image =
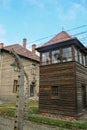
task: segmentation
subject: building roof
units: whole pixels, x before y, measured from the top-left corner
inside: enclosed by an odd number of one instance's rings
[[[87,55],[87,48],[75,37],[70,36],[67,32],[63,31],[59,33],[47,42],[45,43],[41,46],[37,48],[37,51],[40,52],[46,52],[50,50],[55,50],[57,48],[66,47],[67,45],[67,47],[71,45],[75,45],[77,47],[82,51],[84,51]]]
[[[59,33],[47,42],[42,46],[47,46],[53,44],[58,43],[72,39],[72,38],[67,32],[63,31]]]
[[[12,49],[18,54],[21,56],[22,56],[26,58],[30,58],[28,59],[34,60],[39,62],[39,56],[38,56],[35,54],[34,54],[29,50],[18,44],[14,44],[12,45],[3,47],[2,49],[9,51]]]

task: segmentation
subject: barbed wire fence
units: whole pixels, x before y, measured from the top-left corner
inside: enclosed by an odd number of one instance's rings
[[[8,120],[4,118],[4,122],[2,117],[0,120],[0,130],[17,130],[18,124],[18,115],[19,105],[18,107],[19,103],[19,90],[20,86],[19,88],[20,85],[20,75],[18,74],[19,76],[18,77],[14,75],[13,79],[10,74],[10,76],[7,75],[7,74],[10,69],[13,69],[10,67],[11,68],[6,67],[2,70],[6,72],[6,75],[2,75],[2,76],[4,80],[8,79],[9,82],[11,79],[12,81],[15,76],[17,80],[18,78],[18,83],[16,84],[17,88],[16,104],[16,117],[14,122],[14,119],[12,119],[8,124]],[[32,111],[30,110],[29,101],[30,97],[29,96],[30,91],[29,88],[30,77],[28,77],[28,76],[24,71],[24,75],[23,73],[25,79],[24,82],[26,84],[25,87],[26,85],[25,89],[25,93],[23,99],[24,101],[22,105],[23,107],[23,119],[28,119],[29,117],[29,111]],[[1,96],[5,97],[3,96],[10,96],[8,97],[12,98],[12,94],[8,94],[13,91],[9,90],[7,90],[9,91]],[[0,86],[4,88],[4,90],[5,92],[5,88],[8,87],[9,87],[10,83],[8,82],[8,84],[5,84],[5,80],[3,85],[2,83],[2,86]],[[6,59],[6,63],[10,66],[9,62],[11,61],[8,59]],[[86,33],[87,33],[87,31],[83,32],[82,32],[76,35],[80,35]],[[72,94],[72,90],[70,90],[71,95]],[[28,63],[25,67],[29,66]],[[82,50],[85,48],[79,48]],[[24,120],[22,124],[23,126],[24,124]],[[34,100],[31,102],[35,102]],[[21,72],[17,72],[19,73]],[[25,130],[24,128],[23,130]],[[14,58],[15,60],[15,57]],[[21,99],[21,96],[20,97]]]

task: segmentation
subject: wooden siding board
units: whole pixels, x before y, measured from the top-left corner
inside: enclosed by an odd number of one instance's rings
[[[77,93],[77,111],[78,115],[80,113],[82,113],[83,109],[82,99],[82,95],[81,86],[84,85],[85,85],[86,89],[86,97],[87,95],[87,68],[82,65],[81,65],[78,63],[76,63],[76,79]],[[87,108],[87,96],[86,98],[86,110]]]
[[[75,79],[75,63],[73,62],[67,62],[69,63],[57,64],[41,66],[40,69],[40,87],[39,92],[40,90],[39,100],[40,110],[47,111],[45,110],[55,113],[59,111],[59,112],[63,113],[67,114],[65,113],[71,114],[71,112],[75,114],[76,110],[75,105],[76,105],[75,101],[76,103],[76,96],[75,92],[76,88]],[[55,85],[59,86],[59,97],[53,98],[52,95],[51,90],[51,86],[57,86]]]

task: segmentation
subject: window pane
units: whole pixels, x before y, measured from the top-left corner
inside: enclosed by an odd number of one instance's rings
[[[83,65],[86,66],[86,57],[87,56],[83,55]]]
[[[32,69],[35,69],[36,65],[34,64],[32,64],[31,68],[32,66]]]
[[[0,55],[0,63],[1,61],[1,53]]]
[[[17,91],[18,80],[14,80],[13,89],[13,93],[16,93]]]
[[[58,96],[59,90],[58,91],[59,87],[57,86],[52,86],[52,95],[54,96]]]
[[[32,81],[30,85],[30,96],[34,96],[35,83],[35,82]]]
[[[79,52],[79,59],[81,65],[82,63],[82,54],[83,53]]]
[[[72,58],[71,47],[67,48],[64,48],[63,50],[62,59],[63,57],[63,62],[70,61],[72,61]]]
[[[60,54],[60,50],[54,50],[56,51],[52,51],[52,63],[59,63],[61,60]]]
[[[75,61],[78,61],[78,52],[76,48],[74,48],[74,51]]]
[[[31,73],[34,74],[35,74],[36,70],[36,66],[37,65],[33,64],[32,64],[31,68],[32,66]]]
[[[43,53],[42,56],[42,63],[43,65],[48,64],[50,64],[50,53],[48,51],[47,53]]]

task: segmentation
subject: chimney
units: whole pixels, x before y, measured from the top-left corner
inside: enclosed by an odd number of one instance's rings
[[[23,40],[23,47],[26,48],[26,43],[27,39],[25,37]]]
[[[3,48],[4,47],[4,43],[0,43],[0,48]]]
[[[36,44],[33,44],[32,47],[32,53],[35,54],[36,50]]]

